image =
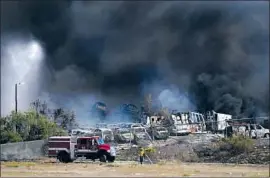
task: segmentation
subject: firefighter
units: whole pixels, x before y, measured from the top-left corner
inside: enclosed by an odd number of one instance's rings
[[[141,147],[139,147],[139,158],[140,164],[142,164],[144,160],[145,152],[145,150]]]

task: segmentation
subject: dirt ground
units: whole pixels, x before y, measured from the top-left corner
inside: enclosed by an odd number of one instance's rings
[[[214,164],[185,163],[167,163],[163,162],[158,164],[153,165],[147,164],[143,165],[133,162],[118,162],[111,164],[89,163],[73,163],[67,164],[47,162],[1,162],[1,177],[67,177],[71,176],[86,177],[96,177],[100,176],[107,177],[128,176],[129,177],[133,176],[136,177],[156,176],[165,177],[172,176],[196,177],[200,176],[205,177],[269,177],[269,167],[261,165],[236,165]]]

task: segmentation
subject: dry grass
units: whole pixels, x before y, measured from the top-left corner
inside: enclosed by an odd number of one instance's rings
[[[137,163],[118,163],[108,164],[88,163],[76,163],[66,164],[46,162],[45,163],[23,162],[3,162],[1,165],[1,175],[4,177],[35,177],[39,176],[48,177],[71,177],[69,176],[100,177],[100,176],[109,177],[125,176],[132,177],[130,176],[143,177],[149,176],[156,177],[156,176],[163,177],[167,177],[171,176],[180,177],[180,176],[187,177],[194,177],[198,176],[211,177],[269,177],[269,170],[268,166],[256,166],[240,165],[242,166],[234,165],[208,164],[189,163],[189,164],[184,163],[172,162],[168,163],[164,161],[160,163],[155,165],[140,165]]]
[[[10,167],[15,167],[13,168],[18,167],[30,167],[36,165],[36,163],[34,162],[18,162],[12,161],[14,162],[3,162],[2,161],[1,166]]]

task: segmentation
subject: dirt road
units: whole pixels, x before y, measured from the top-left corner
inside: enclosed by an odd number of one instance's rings
[[[111,164],[89,163],[76,163],[66,164],[47,162],[1,162],[1,177],[66,177],[73,176],[84,177],[96,177],[100,176],[107,177],[127,176],[142,177],[151,176],[155,177],[158,176],[162,177],[171,176],[199,177],[197,176],[222,177],[269,177],[269,167],[261,165],[232,165],[214,164],[182,163],[161,163],[154,165],[138,165],[138,163],[130,162],[118,162]]]

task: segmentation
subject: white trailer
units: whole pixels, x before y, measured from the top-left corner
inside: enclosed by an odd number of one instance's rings
[[[232,119],[232,115],[228,114],[220,113],[218,113],[214,111],[210,111],[206,113],[207,130],[211,131],[215,133],[222,133],[226,130],[224,129],[229,126],[228,121]]]
[[[227,121],[232,119],[232,115],[219,113],[216,113],[217,130],[218,131],[224,131],[227,126],[229,126],[227,122]]]

